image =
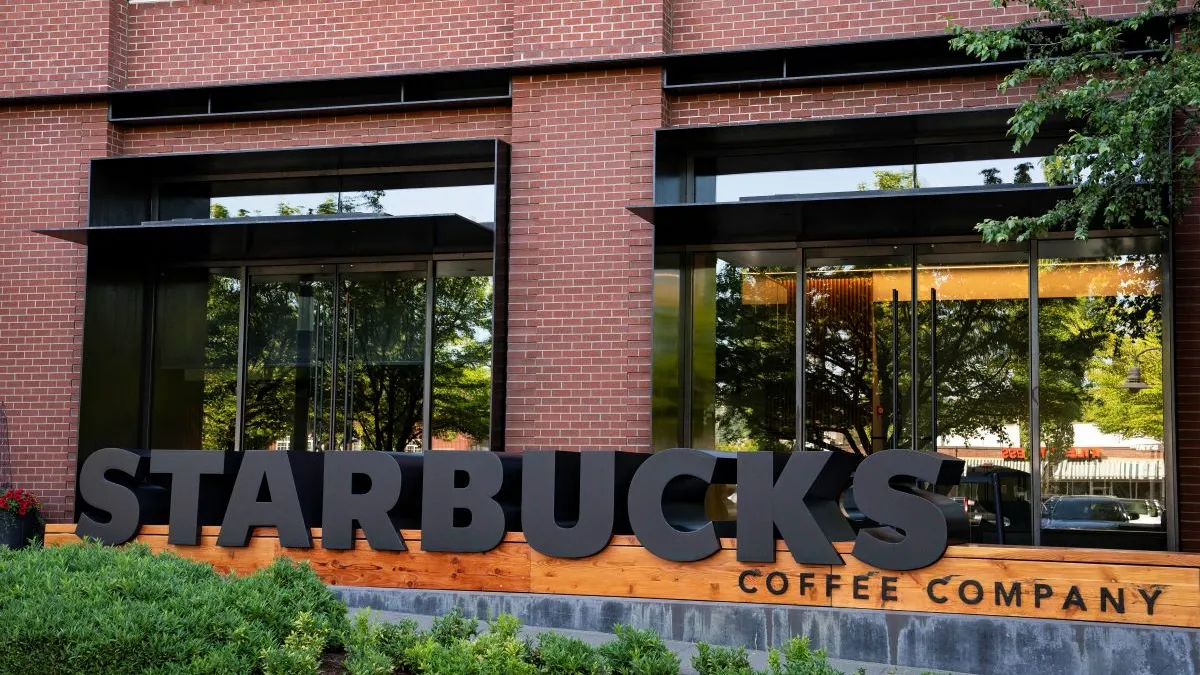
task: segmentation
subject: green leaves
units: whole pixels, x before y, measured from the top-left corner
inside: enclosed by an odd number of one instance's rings
[[[264,652],[279,646],[311,654],[315,649],[306,640],[340,627],[345,620],[345,608],[308,567],[282,560],[248,577],[222,577],[207,564],[185,560],[168,553],[153,556],[143,545],[115,548],[86,544],[6,552],[0,559],[0,640],[0,672],[54,675],[107,675],[113,673],[173,673],[205,674],[252,673]]]
[[[1073,193],[1042,215],[982,221],[976,228],[988,242],[1021,241],[1057,230],[1072,230],[1077,238],[1086,238],[1093,228],[1155,227],[1164,232],[1188,205],[1195,182],[1193,142],[1199,119],[1191,110],[1200,99],[1200,17],[1167,0],[1148,0],[1137,15],[1114,21],[1093,17],[1075,0],[1019,0],[1033,12],[1028,19],[1008,28],[973,29],[951,24],[951,47],[988,62],[1019,56],[1029,61],[1003,78],[998,91],[1031,90],[1008,123],[1016,152],[1030,143],[1049,116],[1063,116],[1073,125],[1074,133],[1045,160],[1057,168],[1052,184],[1074,185]],[[1152,20],[1161,20],[1177,31],[1175,41],[1134,37]],[[1059,24],[1055,29],[1045,29],[1043,24]]]

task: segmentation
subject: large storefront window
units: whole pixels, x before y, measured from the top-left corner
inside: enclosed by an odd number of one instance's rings
[[[1162,287],[1161,258],[1156,241],[1096,240],[1083,244],[1044,243],[1039,246],[1038,277],[1039,379],[1040,481],[1044,507],[1041,519],[1044,544],[1159,549],[1165,539],[1165,502]]]
[[[417,451],[428,448],[487,449],[490,426],[492,283],[490,259],[428,263],[359,264],[267,267],[174,272],[159,283],[156,295],[155,369],[149,385],[152,392],[151,447],[170,449],[386,450]],[[433,350],[426,349],[430,329],[434,337]],[[238,361],[243,362],[239,392]]]
[[[655,445],[746,451],[799,449],[867,454],[891,447],[935,451],[963,458],[967,469],[954,495],[969,513],[973,542],[1160,549],[1166,547],[1161,269],[1158,237],[1114,238],[1080,242],[1060,240],[1002,247],[965,243],[783,249],[661,255],[655,295]]]

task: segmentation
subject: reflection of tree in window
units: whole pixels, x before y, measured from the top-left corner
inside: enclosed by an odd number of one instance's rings
[[[204,385],[204,402],[201,447],[208,449],[233,450],[236,431],[236,392],[239,337],[238,333],[241,283],[237,278],[215,274],[210,276],[206,316],[208,328],[205,350],[206,369]]]
[[[366,277],[349,276],[345,281],[341,300],[347,317],[349,350],[342,355],[343,367],[349,369],[350,389],[340,393],[337,409],[342,416],[348,408],[352,418],[351,442],[358,439],[365,449],[401,451],[410,443],[419,442],[424,395],[424,345],[426,290],[424,275],[383,273]],[[334,427],[340,434],[345,427],[345,418],[338,418]],[[337,383],[344,387],[344,380]]]
[[[779,267],[740,267],[719,261],[716,273],[716,391],[718,447],[722,449],[759,450],[788,450],[795,442],[795,269]]]
[[[903,190],[919,187],[914,170],[873,170],[874,180],[873,184],[858,183],[858,191],[877,190]]]
[[[1075,441],[1075,423],[1092,422],[1103,432],[1117,434],[1126,438],[1143,436],[1161,440],[1163,436],[1161,352],[1154,350],[1138,361],[1152,388],[1135,395],[1120,387],[1136,353],[1161,346],[1161,285],[1157,255],[1131,256],[1088,260],[1042,260],[1040,274],[1045,289],[1055,276],[1059,285],[1078,290],[1061,293],[1061,297],[1048,297],[1044,289],[1040,304],[1039,322],[1041,357],[1040,384],[1041,441],[1045,448],[1042,465],[1043,491],[1050,495],[1062,490],[1054,484],[1054,473]]]
[[[491,276],[458,276],[437,278],[434,352],[433,356],[434,396],[432,416],[432,436],[452,441],[456,435],[463,434],[479,445],[486,445],[489,439],[490,422],[492,283]]]

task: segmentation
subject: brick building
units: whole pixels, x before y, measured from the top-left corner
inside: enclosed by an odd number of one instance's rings
[[[243,449],[460,447],[654,450],[678,446],[730,449],[996,448],[1045,445],[1049,452],[1002,458],[1017,476],[1012,499],[1095,496],[1147,501],[1167,514],[1128,539],[1097,532],[1087,545],[1200,550],[1200,390],[1191,384],[1196,367],[1200,220],[1182,222],[1168,242],[1146,232],[1100,233],[1087,245],[1059,238],[1006,248],[980,246],[971,226],[980,218],[1045,208],[1060,191],[1037,160],[1064,130],[1051,125],[1026,158],[1009,156],[1003,120],[1027,91],[995,92],[1003,71],[947,50],[945,18],[974,26],[1020,19],[985,0],[818,2],[812,0],[488,1],[286,0],[9,0],[0,11],[5,38],[0,60],[0,400],[6,413],[11,481],[40,493],[57,522],[74,516],[77,459],[102,447]],[[1156,467],[1134,489],[1058,479],[1055,464],[1081,445]],[[1054,545],[1055,539],[1028,518],[1008,539]],[[1107,16],[1132,13],[1138,3],[1091,0]],[[1127,387],[1131,367],[1141,367],[1147,391]]]

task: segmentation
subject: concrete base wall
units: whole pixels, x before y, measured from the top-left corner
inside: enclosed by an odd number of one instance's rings
[[[435,616],[449,612],[455,605],[474,618],[487,618],[506,611],[532,626],[612,633],[612,625],[619,623],[653,630],[669,640],[763,649],[779,645],[794,635],[806,635],[833,658],[874,662],[921,669],[997,675],[1190,675],[1200,673],[1200,630],[1032,619],[1013,619],[884,611],[593,597],[336,587],[335,591],[350,607]]]

